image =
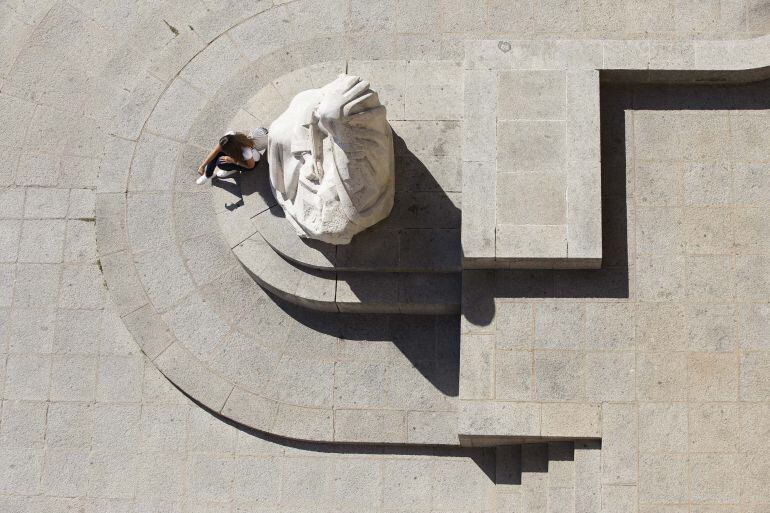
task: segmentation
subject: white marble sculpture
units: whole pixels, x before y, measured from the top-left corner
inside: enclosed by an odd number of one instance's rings
[[[268,156],[273,193],[299,236],[335,244],[349,244],[353,236],[387,217],[393,206],[395,186],[393,134],[386,117],[386,110],[368,82],[354,76],[344,74],[322,88],[303,91],[295,96],[286,111],[271,124],[269,131]]]

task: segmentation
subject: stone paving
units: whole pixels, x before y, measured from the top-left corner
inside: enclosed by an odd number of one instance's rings
[[[264,122],[277,113],[243,110],[257,90],[279,96],[296,77],[274,82],[287,70],[335,60],[463,61],[466,40],[640,39],[623,47],[647,65],[652,46],[646,41],[726,40],[712,52],[728,66],[740,60],[744,45],[730,42],[768,34],[770,6],[765,0],[628,2],[396,0],[319,0],[179,3],[13,0],[0,4],[0,147],[6,163],[0,187],[0,512],[386,511],[765,512],[770,508],[768,291],[768,122],[767,85],[715,95],[637,88],[604,91],[606,157],[602,187],[605,214],[602,280],[574,271],[497,271],[494,325],[468,307],[463,327],[482,326],[479,377],[479,393],[504,403],[601,405],[601,452],[595,441],[475,448],[419,446],[428,443],[457,444],[457,431],[441,431],[456,415],[459,354],[457,318],[425,317],[412,333],[400,316],[385,316],[318,337],[319,323],[264,293],[237,265],[222,239],[208,191],[192,187],[192,170],[213,139],[231,123]],[[265,429],[291,436],[331,440],[339,429],[352,444],[294,442],[236,426],[202,408],[231,400],[228,388],[194,373],[171,376],[199,402],[195,403],[171,385],[152,362],[161,358],[169,375],[194,351],[238,339],[235,319],[247,323],[246,335],[282,333],[259,341],[276,346],[293,330],[295,345],[282,349],[273,384],[263,388],[303,413],[302,418],[276,415]],[[248,380],[264,376],[254,370],[272,358],[228,352],[222,366]],[[585,429],[579,437],[597,437],[596,427],[562,408],[551,417]],[[404,98],[404,116],[456,108]],[[375,341],[366,331],[378,322],[389,325]],[[390,410],[395,396],[419,406]],[[357,408],[379,397],[383,410]],[[263,324],[281,313],[286,327]],[[423,409],[427,399],[453,406]],[[195,346],[170,345],[172,334]],[[262,347],[245,340],[241,346],[256,351]]]

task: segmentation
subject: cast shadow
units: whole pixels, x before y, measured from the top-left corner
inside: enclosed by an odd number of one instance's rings
[[[460,210],[446,193],[428,168],[399,135],[394,132],[395,171],[397,188],[394,209],[388,218],[355,237],[350,245],[339,246],[298,238],[306,245],[334,258],[338,265],[370,269],[397,268],[410,257],[415,265],[439,265],[460,267]],[[459,384],[459,316],[344,313],[318,312],[288,302],[267,291],[272,299],[282,310],[309,330],[355,344],[370,344],[375,351],[378,344],[389,343],[404,355],[421,375],[446,397],[457,397]],[[269,164],[263,158],[254,171],[239,176],[234,186],[241,186],[240,193],[248,204],[248,195],[259,194],[263,203],[276,205],[269,183]],[[360,299],[379,292],[367,278],[372,271],[360,271],[361,280],[349,280],[348,285]],[[459,272],[446,281],[459,304],[460,288]],[[409,293],[425,295],[425,290],[405,291],[399,286],[399,301],[409,301]],[[284,218],[283,210],[276,206],[270,210],[272,216]],[[321,272],[300,265],[302,272],[312,275]],[[442,238],[437,240],[432,228],[439,228]],[[219,181],[217,185],[228,187],[227,182]],[[293,228],[286,222],[285,229],[293,232]],[[397,281],[399,273],[389,273]],[[385,273],[378,273],[381,280]]]
[[[629,269],[634,266],[629,262],[628,239],[629,234],[626,160],[626,110],[686,111],[691,110],[770,110],[769,81],[735,84],[635,84],[632,74],[625,74],[626,82],[602,82],[600,90],[602,221],[603,260],[601,270],[514,270],[498,271],[504,280],[486,277],[495,292],[466,298],[475,307],[464,310],[468,321],[477,326],[487,326],[495,316],[494,297],[513,298],[574,298],[625,299],[630,297]],[[480,274],[467,279],[485,279]],[[641,81],[643,73],[636,76]],[[479,271],[490,273],[494,275],[495,271]]]

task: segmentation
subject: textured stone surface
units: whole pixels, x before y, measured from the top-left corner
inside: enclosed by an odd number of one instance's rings
[[[253,294],[256,285],[204,243],[193,216],[209,214],[205,205],[191,201],[172,220],[186,223],[159,249],[134,216],[128,237],[125,192],[146,194],[165,189],[191,193],[195,162],[258,87],[272,83],[276,96],[309,82],[303,71],[277,82],[285,70],[334,59],[335,63],[310,72],[309,80],[317,88],[344,70],[345,53],[405,64],[383,68],[395,90],[406,79],[407,61],[451,59],[475,70],[626,69],[607,78],[667,80],[694,65],[706,70],[741,69],[768,55],[767,40],[741,40],[767,34],[767,9],[764,0],[718,2],[543,2],[389,1],[385,2],[259,1],[247,5],[63,2],[44,0],[0,6],[4,31],[0,46],[0,153],[4,158],[0,213],[0,511],[245,511],[256,510],[493,511],[600,511],[727,511],[766,512],[768,503],[768,364],[765,315],[768,282],[761,279],[767,258],[765,90],[649,92],[637,87],[632,101],[604,91],[601,98],[629,111],[601,118],[614,135],[602,139],[603,161],[620,180],[603,179],[606,269],[596,273],[530,271],[493,274],[487,286],[502,298],[489,302],[477,293],[466,311],[498,313],[464,320],[462,325],[492,336],[494,351],[531,351],[542,297],[586,306],[581,345],[587,371],[615,377],[613,398],[586,379],[584,404],[602,400],[601,440],[575,443],[573,463],[565,446],[503,447],[499,450],[300,444],[255,433],[208,414],[168,383],[152,362],[170,343],[163,320],[142,295],[171,291],[163,311],[173,311],[203,284],[212,310],[234,324],[233,332],[272,333],[272,338],[241,343],[282,353],[291,330],[296,350],[341,362],[387,362],[385,402],[399,398],[412,406],[446,399],[436,410],[406,411],[407,443],[455,443],[442,426],[456,422],[450,399],[456,395],[458,352],[456,322],[361,317],[325,321],[294,310],[290,316],[269,297]],[[235,388],[222,412],[251,426],[307,437],[334,432],[329,412],[278,405]],[[432,119],[400,127],[416,141],[410,148],[421,161],[460,155],[461,121]],[[648,207],[681,208],[681,235],[670,244],[638,229],[637,215],[662,228],[666,212],[644,213]],[[390,95],[394,113],[428,115],[436,101]],[[500,406],[500,423],[480,413],[489,430],[523,426],[531,416]],[[128,295],[117,295],[117,277],[97,272],[109,255],[123,258]],[[148,274],[148,259],[133,260],[134,239],[158,262],[174,261],[173,267]],[[96,186],[96,244],[89,244],[90,203]],[[662,443],[643,415],[649,412],[672,436]],[[266,101],[257,118],[280,112]],[[456,105],[446,104],[442,117],[454,116]],[[478,239],[494,248],[493,231]],[[649,302],[674,304],[671,308],[639,306]],[[238,68],[249,59],[255,63],[251,73]],[[180,268],[191,275],[174,286]],[[252,354],[242,362],[273,361]],[[719,176],[731,179],[732,186],[719,188]],[[700,79],[729,78],[717,71]],[[574,462],[574,505],[569,491]],[[628,388],[632,353],[634,389]],[[659,328],[649,322],[664,313]]]

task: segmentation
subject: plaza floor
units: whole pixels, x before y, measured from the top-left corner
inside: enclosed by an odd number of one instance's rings
[[[405,207],[388,226],[402,237],[392,260],[384,263],[363,252],[314,266],[415,271],[421,265],[459,274],[459,258],[422,262],[408,230],[429,231],[433,254],[457,248],[462,202],[462,77],[466,40],[570,39],[659,41],[748,40],[770,33],[770,3],[763,0],[618,2],[578,1],[348,0],[137,2],[13,0],[0,4],[0,150],[4,163],[0,191],[0,512],[160,513],[300,511],[634,513],[765,513],[770,501],[770,82],[741,86],[601,85],[602,270],[594,271],[500,269],[463,271],[473,299],[463,298],[463,315],[315,312],[264,291],[239,264],[227,243],[254,235],[233,230],[269,205],[230,210],[217,206],[225,191],[195,188],[194,169],[218,134],[231,127],[269,123],[294,91],[321,80],[341,65],[377,78],[411,167],[399,200],[402,205],[428,204],[432,225],[419,224]],[[509,440],[499,447],[459,447],[461,434],[513,434],[531,404],[552,420],[524,445]],[[394,303],[420,302],[419,285],[396,289]],[[511,424],[483,424],[487,403]],[[364,292],[350,286],[348,309],[366,301]],[[323,300],[321,288],[301,297]],[[576,436],[556,440],[577,425]]]

